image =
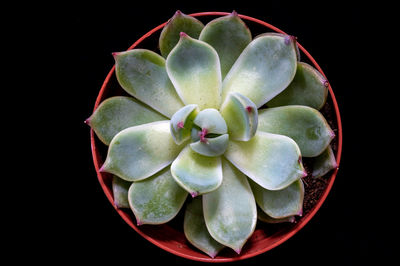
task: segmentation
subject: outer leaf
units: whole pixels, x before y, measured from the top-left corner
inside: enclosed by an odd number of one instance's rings
[[[325,151],[315,158],[315,160],[313,164],[313,169],[312,176],[316,178],[321,177],[328,173],[329,171],[334,169],[337,168],[337,163],[332,149],[329,145],[325,150]]]
[[[207,132],[210,133],[219,134],[223,134],[227,133],[227,127],[226,123],[224,119],[219,112],[215,109],[209,108],[210,109],[205,109],[199,112],[195,119],[194,118],[194,123],[202,129],[207,129]]]
[[[221,186],[216,190],[207,194],[203,195],[203,206],[205,222],[209,232],[214,239],[223,244],[233,249],[239,254],[244,244],[254,231],[257,219],[257,213],[255,200],[246,176],[239,171],[224,159],[222,165],[224,178]]]
[[[159,55],[149,50],[141,49],[134,49],[129,51],[113,54],[116,62],[116,75],[119,82],[123,89],[131,95],[150,106],[165,116],[170,117],[183,106],[183,104],[176,92],[166,72],[165,65],[165,59]]]
[[[203,213],[202,198],[198,197],[192,200],[191,202],[187,203],[186,208],[184,219],[184,233],[188,241],[196,247],[204,252],[213,258],[218,254],[218,252],[224,248],[224,246],[218,242],[214,240],[208,231],[204,219]]]
[[[325,119],[318,111],[310,107],[293,105],[259,110],[258,120],[259,118],[258,130],[271,133],[284,135],[290,137],[299,145],[303,157],[315,157],[322,153],[326,148],[335,135],[334,133]]]
[[[305,175],[304,169],[302,164],[300,151],[297,145],[293,140],[286,136],[267,133],[258,131],[254,137],[249,142],[234,141],[230,141],[227,149],[225,153],[225,157],[240,170],[258,184],[263,187],[270,190],[279,190],[284,188]]]
[[[194,151],[202,155],[211,157],[218,156],[222,155],[225,151],[227,147],[229,140],[229,135],[227,134],[223,134],[225,135],[221,135],[214,138],[205,138],[205,142],[200,141],[200,140],[194,143],[191,143],[190,146]]]
[[[116,135],[111,142],[105,162],[100,171],[112,173],[128,181],[136,181],[144,179],[156,173],[167,166],[176,158],[183,146],[176,145],[170,133],[170,125],[169,121],[160,121],[133,127],[127,128]]]
[[[276,219],[269,216],[262,210],[260,209],[262,208],[257,207],[257,216],[258,220],[263,221],[261,222],[272,223],[279,223],[288,222],[293,223],[296,221],[294,216],[292,216],[284,218]]]
[[[231,92],[228,96],[224,102],[221,107],[221,114],[224,118],[227,124],[230,138],[234,140],[248,141],[253,137],[256,132],[258,124],[258,113],[256,105],[249,99],[241,94],[236,92]]]
[[[104,144],[109,145],[113,137],[122,130],[129,127],[167,119],[165,117],[144,105],[133,98],[122,96],[116,96],[107,99],[101,103],[92,115],[87,121],[98,137]]]
[[[192,196],[192,197],[212,191],[219,187],[222,181],[222,176],[221,161],[219,157],[207,157],[199,154],[194,151],[188,146],[186,146],[174,161],[171,166],[171,172],[176,182],[189,192]]]
[[[265,34],[254,39],[245,49],[235,63],[225,78],[222,87],[222,98],[224,101],[230,92],[238,92],[249,98],[259,108],[286,88],[290,83],[295,75],[297,62],[296,55],[296,48],[295,41],[287,35],[277,34]]]
[[[268,103],[268,107],[273,107],[289,105],[302,105],[309,106],[318,110],[322,108],[326,101],[328,94],[328,83],[325,77],[314,68],[308,64],[302,62],[298,62],[296,74],[293,80],[289,86],[282,92],[270,101]]]
[[[251,32],[245,24],[239,17],[236,12],[232,12],[232,14],[214,19],[207,24],[201,32],[199,39],[208,43],[215,48],[220,58],[222,78],[224,78],[231,68],[232,66],[243,50],[252,40]]]
[[[166,64],[168,75],[175,87],[178,94],[185,104],[197,104],[201,110],[207,108],[218,108],[221,101],[221,74],[219,58],[216,51],[207,43],[193,39],[183,32],[179,42],[171,52],[166,60]]]
[[[296,215],[301,215],[302,211],[304,195],[304,189],[303,182],[299,179],[287,187],[281,190],[272,191],[264,188],[260,186],[253,181],[250,182],[254,196],[259,207],[269,216],[276,219],[280,219],[285,218]]]
[[[180,32],[184,32],[193,38],[199,38],[200,33],[204,26],[202,22],[195,18],[184,14],[180,11],[177,11],[174,15],[168,22],[166,26],[163,29],[160,35],[159,43],[160,51],[163,57],[167,57],[170,52],[175,46],[179,40],[179,36]]]
[[[193,126],[193,121],[199,111],[198,106],[193,104],[191,105],[187,105],[179,110],[172,116],[170,126],[172,136],[176,144],[181,144],[190,138],[192,126]]]
[[[112,183],[112,188],[114,200],[114,204],[119,208],[129,208],[128,195],[128,190],[131,184],[131,182],[126,181],[116,176],[113,176]]]
[[[129,195],[129,204],[135,216],[138,225],[145,224],[161,224],[169,221],[176,216],[183,205],[187,197],[187,192],[176,183],[171,175],[169,167],[168,167],[155,175],[142,181],[134,182],[131,186],[128,193]]]

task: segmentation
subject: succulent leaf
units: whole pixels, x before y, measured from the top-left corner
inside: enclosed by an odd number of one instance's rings
[[[263,222],[275,224],[273,223],[280,223],[287,222],[294,223],[296,220],[294,216],[290,216],[285,218],[277,218],[279,219],[273,218],[271,217],[267,214],[259,207],[257,207],[257,219]]]
[[[251,32],[237,14],[236,12],[232,12],[232,14],[214,19],[207,24],[203,29],[199,37],[199,40],[206,42],[212,46],[217,52],[220,57],[222,78],[224,78],[229,71],[236,60],[244,49],[252,40]]]
[[[130,186],[132,182],[129,182],[122,179],[114,175],[112,181],[112,192],[113,190],[114,203],[117,208],[129,208],[128,195],[128,191]]]
[[[255,134],[257,130],[258,122],[258,111],[256,106],[250,99],[243,95],[239,93],[235,92],[231,92],[227,97],[224,103],[222,104],[220,112],[228,126],[228,131],[230,138],[234,140],[247,141],[251,139]]]
[[[218,108],[221,101],[221,76],[220,63],[217,52],[207,43],[191,38],[186,33],[181,33],[181,37],[178,43],[168,56],[166,62],[167,73],[180,97],[185,104],[197,104],[201,110],[207,108]]]
[[[321,177],[328,173],[329,171],[334,169],[337,168],[337,163],[332,149],[329,145],[319,156],[315,157],[315,159],[313,163],[313,167],[312,176],[315,178]]]
[[[228,129],[225,120],[217,110],[212,108],[208,108],[201,111],[200,111],[194,120],[194,124],[201,128],[202,129],[206,129],[207,133],[220,134],[226,134]]]
[[[187,15],[178,10],[163,29],[160,35],[159,41],[159,45],[160,51],[162,56],[166,58],[170,52],[175,46],[179,42],[179,37],[180,32],[184,32],[193,38],[198,38],[202,29],[205,27],[202,22],[195,18]]]
[[[201,155],[191,149],[189,145],[187,145],[173,162],[171,166],[171,172],[176,182],[186,190],[194,197],[214,190],[218,188],[222,181],[222,174],[221,161],[220,157],[209,157]]]
[[[225,151],[228,145],[229,140],[229,136],[228,134],[224,134],[213,138],[205,138],[205,141],[199,140],[196,142],[190,144],[191,149],[192,149],[196,152],[202,155],[211,157],[218,156],[222,155]]]
[[[135,49],[124,52],[114,53],[116,65],[116,76],[120,84],[125,91],[139,100],[145,103],[162,114],[170,118],[177,110],[184,106],[181,100],[177,94],[171,82],[168,77],[165,66],[165,59],[156,53],[149,50],[141,49]]]
[[[107,99],[101,103],[88,120],[88,123],[102,142],[107,145],[109,145],[112,139],[116,134],[124,129],[129,127],[148,123],[168,119],[150,108],[149,108],[131,97],[120,96],[116,96]]]
[[[299,179],[287,187],[281,190],[276,190],[274,191],[268,190],[260,186],[255,182],[250,180],[250,184],[256,201],[259,207],[269,216],[276,219],[280,219],[285,218],[296,215],[300,215],[302,213],[302,209],[304,196],[304,187],[303,182]]]
[[[259,110],[258,117],[258,130],[271,133],[284,135],[292,138],[299,146],[303,157],[313,157],[317,156],[323,152],[329,144],[335,135],[327,122],[320,112],[310,107],[297,105],[292,105]]]
[[[185,141],[189,139],[191,135],[191,130],[193,125],[193,121],[197,114],[198,114],[199,110],[198,106],[194,104],[190,104],[192,105],[187,105],[180,109],[172,116],[170,126],[172,136],[176,144],[180,145]]]
[[[107,157],[100,171],[112,173],[127,181],[138,181],[149,177],[167,166],[176,158],[183,146],[176,145],[170,133],[170,121],[159,121],[125,129],[119,133],[113,138],[109,147]]]
[[[128,196],[130,206],[135,216],[138,225],[145,224],[160,224],[168,222],[175,217],[185,202],[188,193],[175,182],[171,174],[169,167],[168,167],[151,177],[141,181],[133,182],[129,189]]]
[[[297,66],[297,70],[295,76],[293,80],[287,88],[274,98],[268,102],[268,107],[273,107],[289,105],[303,105],[308,106],[314,108],[318,110],[322,108],[326,101],[328,94],[328,84],[326,78],[317,70],[308,64],[302,62],[298,62]]]
[[[235,141],[231,140],[224,155],[227,159],[241,171],[258,184],[264,188],[271,190],[279,190],[284,188],[305,175],[304,169],[300,159],[301,157],[300,150],[297,144],[290,138],[285,136],[258,131],[249,142]]]
[[[238,92],[249,98],[259,108],[286,88],[290,83],[295,75],[297,62],[296,53],[296,45],[294,40],[287,35],[279,34],[265,34],[257,37],[245,48],[225,78],[222,87],[222,98],[224,101],[230,92]]]
[[[188,241],[196,247],[204,252],[213,258],[224,248],[224,246],[212,238],[206,226],[204,219],[203,213],[202,198],[198,197],[191,200],[193,201],[187,203],[186,208],[184,219],[184,233]]]
[[[257,212],[255,200],[246,176],[233,166],[227,161],[222,159],[223,181],[220,187],[214,191],[203,195],[203,208],[205,221],[209,232],[213,238],[222,244],[231,248],[239,254],[247,239],[251,236],[255,229],[257,218]]]

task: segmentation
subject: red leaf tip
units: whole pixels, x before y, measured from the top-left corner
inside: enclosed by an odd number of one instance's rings
[[[181,121],[177,123],[177,127],[181,129],[184,128],[184,124],[183,121]]]
[[[180,37],[183,38],[185,38],[189,36],[184,32],[180,32]]]
[[[86,124],[90,126],[91,117],[90,119],[90,117],[88,118],[83,122]]]
[[[286,35],[284,41],[286,45],[288,45],[292,42],[296,42],[297,41],[297,37],[290,35]]]
[[[192,197],[193,198],[194,198],[200,194],[197,192],[190,192],[190,194]]]
[[[238,16],[238,14],[234,9],[231,14],[231,16]]]

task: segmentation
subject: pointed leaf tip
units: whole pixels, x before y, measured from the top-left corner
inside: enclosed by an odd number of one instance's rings
[[[190,192],[190,194],[192,197],[193,198],[194,198],[200,194],[197,192]]]
[[[290,35],[286,35],[285,38],[284,42],[287,46],[288,45],[292,42],[296,42],[297,41],[297,37]]]
[[[105,162],[98,171],[101,172],[106,172],[105,169]]]
[[[91,117],[87,118],[84,122],[86,124],[90,126]]]
[[[238,16],[238,14],[234,9],[231,14],[231,16]]]
[[[189,35],[184,32],[180,32],[180,37],[182,38],[184,38],[189,37],[187,36]]]
[[[240,248],[238,249],[234,249],[235,252],[240,255],[242,249]]]

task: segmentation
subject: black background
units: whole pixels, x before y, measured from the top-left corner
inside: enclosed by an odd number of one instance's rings
[[[39,200],[35,207],[29,206],[30,214],[24,216],[23,227],[27,228],[28,244],[23,245],[29,250],[36,250],[29,257],[56,262],[87,263],[140,264],[202,265],[171,254],[155,246],[140,236],[121,219],[107,200],[97,180],[90,149],[89,128],[83,122],[92,112],[95,100],[105,77],[113,64],[112,52],[125,50],[135,41],[149,30],[168,20],[178,9],[187,14],[205,11],[236,11],[265,21],[298,38],[299,42],[311,53],[324,71],[337,97],[343,124],[343,153],[339,172],[331,192],[322,207],[310,222],[294,236],[283,244],[264,254],[230,265],[273,265],[278,263],[284,265],[367,265],[375,259],[390,261],[394,255],[394,245],[389,241],[393,236],[391,224],[396,220],[395,213],[387,211],[392,195],[387,190],[395,176],[384,166],[389,155],[377,149],[381,146],[388,146],[385,131],[389,126],[376,111],[384,109],[387,118],[393,115],[392,106],[386,105],[378,95],[388,95],[387,88],[380,80],[378,70],[383,66],[376,62],[392,45],[381,47],[387,35],[381,32],[386,24],[378,26],[376,22],[380,11],[374,6],[350,2],[292,3],[270,1],[260,4],[243,1],[241,5],[200,2],[195,6],[187,1],[180,3],[173,2],[121,3],[112,1],[90,5],[63,3],[42,6],[49,11],[35,12],[29,21],[37,22],[32,28],[30,41],[33,46],[26,47],[39,52],[40,72],[41,81],[36,81],[35,86],[44,88],[38,98],[46,97],[52,99],[34,106],[44,118],[43,124],[48,128],[44,138],[42,131],[37,133],[40,137],[34,145],[34,149],[41,149],[44,141],[48,148],[45,156],[46,166],[41,163],[35,164],[36,173],[42,176],[44,191],[34,193],[33,199]],[[34,50],[37,43],[41,50]]]

